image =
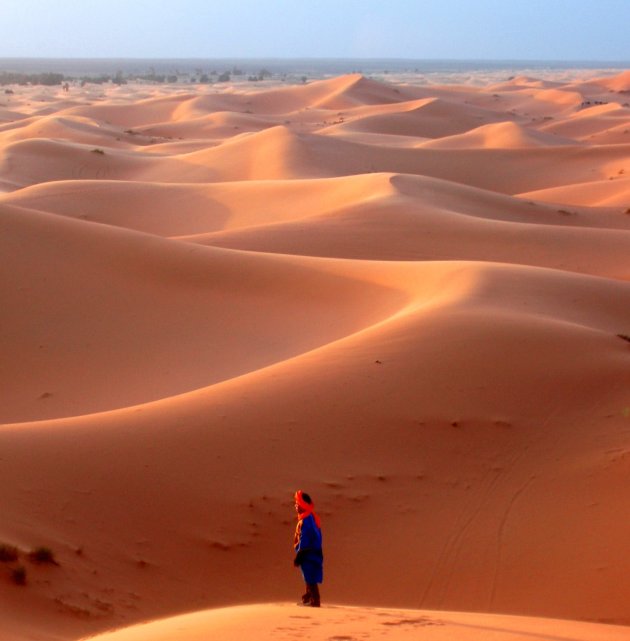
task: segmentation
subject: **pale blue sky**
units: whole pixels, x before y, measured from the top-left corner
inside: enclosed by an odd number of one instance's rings
[[[630,60],[630,0],[201,0],[0,0],[0,57],[154,57],[158,58],[281,57],[356,57],[555,60]]]

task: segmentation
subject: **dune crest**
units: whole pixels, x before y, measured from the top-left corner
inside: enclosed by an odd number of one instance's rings
[[[438,641],[451,634],[461,641],[475,640],[481,635],[491,635],[495,641],[528,641],[533,636],[541,641],[557,641],[559,630],[571,635],[572,641],[598,641],[603,638],[618,641],[627,640],[627,630],[619,627],[584,623],[501,616],[483,616],[467,613],[440,612],[335,606],[313,613],[307,611],[299,615],[292,615],[294,605],[272,604],[209,611],[146,624],[95,637],[93,641],[168,641],[176,634],[179,641],[199,641],[210,634],[215,638],[228,639],[250,636],[263,641],[277,639],[280,631],[283,635],[306,635],[312,640],[347,639],[373,635],[375,630],[391,641],[403,641],[417,639],[419,634],[428,641]]]

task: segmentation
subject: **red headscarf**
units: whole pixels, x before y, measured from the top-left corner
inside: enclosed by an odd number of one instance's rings
[[[321,521],[318,515],[314,511],[314,504],[306,502],[303,497],[303,490],[298,490],[294,495],[295,502],[301,510],[297,516],[298,520],[294,540],[294,545],[298,544],[303,519],[311,515],[313,515],[316,524],[318,528],[321,528]]]

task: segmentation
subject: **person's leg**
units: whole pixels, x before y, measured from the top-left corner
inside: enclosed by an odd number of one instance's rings
[[[310,605],[313,607],[320,607],[320,597],[319,588],[317,583],[313,583],[308,585],[309,590],[310,594]]]
[[[309,604],[311,600],[311,586],[307,583],[305,583],[306,587],[306,592],[302,596],[302,603],[307,604]]]

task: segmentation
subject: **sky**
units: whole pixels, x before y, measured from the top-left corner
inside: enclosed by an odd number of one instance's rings
[[[372,58],[630,61],[630,0],[219,0],[0,0],[0,57],[139,58]]]

